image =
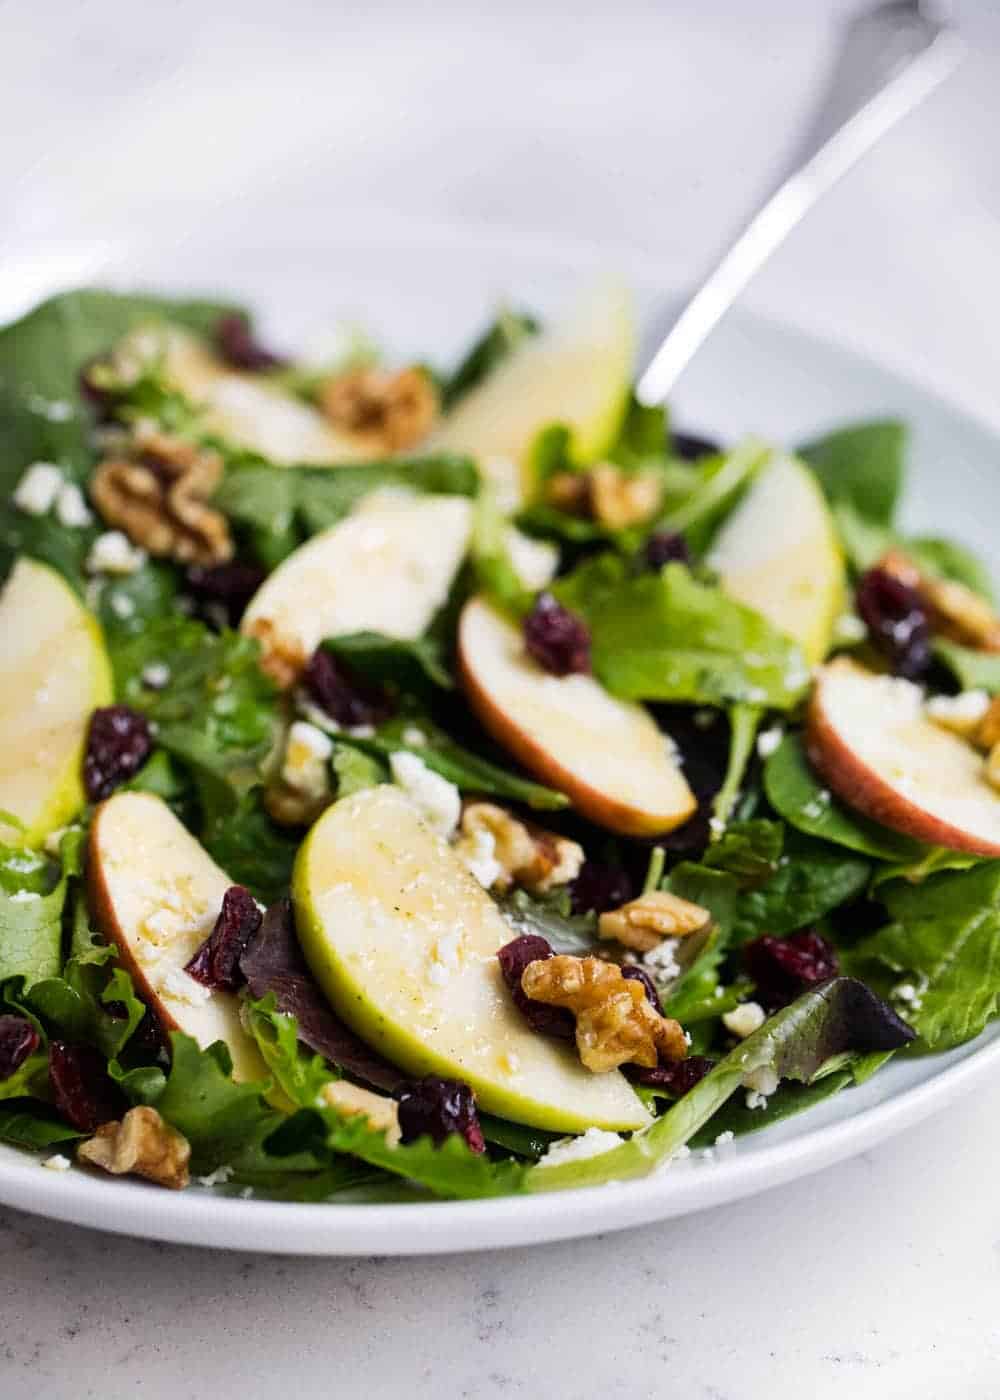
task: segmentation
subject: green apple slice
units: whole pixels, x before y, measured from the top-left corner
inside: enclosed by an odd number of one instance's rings
[[[9,844],[38,844],[51,832],[69,821],[83,805],[82,758],[92,709],[110,703],[113,694],[110,667],[99,624],[59,574],[39,562],[24,557],[17,562],[0,595],[0,634],[4,641],[0,658],[0,810],[18,819],[24,830],[7,825],[0,815],[0,837]]]
[[[580,1132],[591,1126],[622,1130],[639,1128],[650,1122],[645,1109],[621,1073],[593,1074],[581,1066],[572,1047],[534,1034],[519,1015],[503,983],[495,953],[514,936],[501,913],[445,840],[426,824],[411,801],[395,787],[381,786],[359,792],[331,806],[312,828],[297,856],[293,881],[297,926],[305,955],[334,1009],[367,1042],[412,1074],[436,1073],[469,1083],[483,1110],[556,1132]]]
[[[631,836],[656,836],[672,830],[691,817],[698,806],[669,741],[642,705],[614,697],[591,675],[552,676],[543,670],[526,652],[521,631],[485,599],[476,596],[465,604],[459,622],[457,642],[459,674],[470,705],[486,730],[540,780],[568,794],[577,810],[599,825]]]
[[[523,479],[530,450],[540,430],[558,421],[571,430],[570,450],[573,460],[581,465],[595,460],[608,450],[617,433],[627,401],[635,351],[635,331],[631,298],[623,288],[611,284],[595,290],[568,321],[536,337],[525,338],[484,382],[462,399],[431,440],[429,447],[474,455],[485,475],[510,488],[510,463],[520,469],[525,490],[531,485]]]
[[[370,459],[371,449],[351,436],[337,432],[317,409],[268,381],[266,377],[233,370],[212,354],[205,343],[188,332],[173,326],[140,328],[118,345],[116,355],[122,366],[158,364],[170,384],[203,411],[202,427],[235,445],[254,450],[276,465],[306,464],[335,465]]]
[[[420,637],[445,601],[468,546],[472,516],[471,502],[465,497],[423,495],[388,489],[367,495],[354,513],[298,548],[270,575],[248,605],[240,630],[262,642],[265,666],[281,684],[289,682],[324,638],[367,629],[403,640]]]
[[[723,589],[738,601],[756,610],[801,646],[809,664],[821,661],[830,645],[834,625],[842,609],[845,585],[843,555],[832,518],[820,487],[810,469],[793,457],[782,455],[763,468],[718,533],[706,562],[721,575]]]
[[[118,946],[122,963],[130,973],[139,995],[153,1009],[166,1030],[179,1029],[196,1040],[202,1049],[221,1039],[232,1056],[234,1078],[243,1081],[265,1080],[269,1073],[254,1043],[241,1024],[239,997],[227,991],[211,991],[189,977],[183,969],[213,928],[225,893],[233,883],[159,797],[144,792],[121,792],[99,805],[90,830],[87,869],[91,910],[101,933]]]

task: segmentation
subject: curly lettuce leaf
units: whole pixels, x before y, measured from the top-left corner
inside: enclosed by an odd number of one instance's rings
[[[62,959],[62,924],[67,886],[67,874],[55,863],[36,853],[19,849],[0,847],[0,981],[19,975],[29,984],[59,973]]]
[[[177,1030],[171,1033],[171,1068],[162,1089],[150,1101],[167,1121],[186,1137],[192,1148],[191,1167],[196,1173],[212,1171],[219,1166],[229,1164],[238,1153],[258,1138],[262,1130],[275,1121],[274,1110],[268,1107],[263,1097],[271,1087],[269,1081],[258,1083],[237,1083],[231,1078],[232,1062],[226,1046],[220,1040],[202,1050],[194,1039]]]
[[[683,564],[670,563],[657,574],[630,575],[624,561],[609,554],[587,561],[552,588],[562,603],[585,619],[591,631],[593,671],[612,693],[627,699],[718,705],[737,702],[786,710],[799,701],[808,682],[808,672],[799,648],[758,614],[731,599],[718,588],[698,581]]]

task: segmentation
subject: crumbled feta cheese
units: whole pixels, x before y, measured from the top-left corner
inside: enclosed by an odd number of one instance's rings
[[[525,588],[533,592],[546,587],[555,575],[559,559],[558,550],[550,542],[534,539],[511,525],[505,529],[503,538],[511,564],[521,583]]]
[[[553,1142],[537,1164],[541,1167],[557,1166],[594,1157],[621,1145],[622,1140],[617,1133],[590,1127],[582,1135],[559,1139]]]
[[[863,641],[868,633],[863,621],[855,614],[848,612],[839,616],[835,622],[833,632],[833,640],[837,643],[844,645],[851,645]]]
[[[403,743],[412,747],[420,747],[427,745],[427,735],[423,730],[414,725],[410,725],[403,729],[402,738]]]
[[[55,501],[55,513],[60,524],[67,528],[84,528],[92,523],[93,518],[80,489],[75,483],[67,482],[61,486]]]
[[[124,620],[134,615],[136,606],[134,600],[127,594],[116,592],[110,595],[109,602],[110,607],[115,616]]]
[[[61,1154],[55,1154],[40,1162],[43,1167],[53,1171],[63,1172],[68,1170],[71,1166],[71,1161],[65,1156]]]
[[[744,1087],[765,1099],[776,1091],[779,1083],[779,1077],[775,1070],[768,1066],[761,1066],[744,1075],[743,1082]]]
[[[719,1147],[730,1144],[734,1140],[735,1133],[731,1130],[726,1130],[718,1135],[715,1139],[714,1146]]]
[[[144,667],[141,673],[141,679],[144,686],[149,689],[156,690],[163,690],[170,681],[171,673],[169,666],[161,662],[155,662]]]
[[[990,698],[985,690],[975,689],[962,692],[955,696],[936,696],[927,700],[924,713],[935,723],[963,737],[971,737],[981,722],[990,706]]]
[[[723,1024],[733,1034],[743,1040],[761,1027],[766,1019],[766,1015],[762,1006],[755,1002],[746,1002],[726,1013],[722,1017]]]
[[[782,740],[784,733],[783,726],[777,725],[761,732],[758,736],[756,745],[758,754],[761,759],[767,759],[776,751]]]
[[[23,512],[37,516],[45,515],[51,510],[64,484],[64,477],[59,467],[53,464],[42,462],[36,462],[28,468],[21,478],[12,495],[13,504]]]
[[[229,1165],[221,1165],[207,1175],[195,1178],[198,1184],[205,1187],[212,1187],[227,1183],[233,1173],[233,1167]]]
[[[920,1009],[923,1004],[922,989],[919,989],[911,983],[904,982],[897,985],[892,992],[892,998],[915,1011]]]
[[[348,728],[346,732],[352,737],[362,739],[372,738],[375,733],[375,729],[373,725],[369,724],[359,724]]]
[[[122,531],[113,530],[101,534],[94,542],[87,559],[85,567],[89,573],[103,573],[121,575],[130,575],[142,567],[146,559],[145,550],[134,546]]]
[[[768,1101],[768,1096],[757,1090],[749,1090],[745,1096],[745,1105],[750,1110],[761,1109],[766,1108]]]
[[[496,857],[496,839],[494,833],[484,828],[477,828],[457,844],[456,849],[467,867],[481,886],[486,889],[490,889],[503,872],[503,867]]]
[[[726,821],[717,816],[712,816],[709,820],[709,828],[710,832],[713,837],[719,837],[724,833],[726,826]]]
[[[644,967],[654,972],[660,980],[666,981],[679,975],[681,970],[676,958],[676,953],[679,946],[679,940],[675,938],[664,938],[660,943],[642,956],[642,963]]]
[[[171,968],[159,981],[159,991],[166,999],[194,1007],[205,1005],[212,996],[212,989],[197,981],[181,968]]]
[[[434,829],[446,837],[451,835],[458,823],[461,812],[461,800],[458,787],[435,772],[417,755],[403,751],[396,751],[390,757],[390,768],[394,782],[403,790]]]
[[[74,415],[75,410],[72,404],[66,400],[49,400],[37,393],[32,393],[28,400],[28,407],[30,412],[45,419],[50,422],[59,423],[69,421]]]
[[[26,890],[19,890],[7,896],[11,902],[18,903],[27,903],[36,901],[40,899],[41,895],[37,892]]]
[[[333,744],[329,736],[322,730],[306,721],[296,720],[289,731],[281,773],[283,780],[291,787],[309,797],[322,798],[329,789],[328,763],[333,752]]]
[[[32,852],[9,856],[4,862],[5,868],[14,872],[24,874],[31,873],[44,867],[45,862],[36,854]]]

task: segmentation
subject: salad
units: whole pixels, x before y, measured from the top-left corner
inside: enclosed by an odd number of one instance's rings
[[[790,450],[754,439],[726,445],[684,435],[632,396],[633,327],[625,294],[603,288],[560,327],[505,309],[456,366],[394,363],[355,331],[323,362],[273,352],[240,306],[86,290],[59,295],[0,332],[0,633],[0,1140],[34,1151],[43,1165],[301,1202],[477,1198],[645,1176],[693,1150],[708,1153],[865,1080],[893,1056],[941,1051],[975,1037],[998,1012],[1000,970],[1000,628],[985,567],[956,540],[906,536],[896,524],[907,432],[894,420],[852,424]]]

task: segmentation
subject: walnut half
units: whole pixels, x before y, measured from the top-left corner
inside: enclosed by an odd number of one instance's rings
[[[138,1175],[170,1189],[184,1189],[189,1183],[190,1145],[180,1133],[166,1123],[154,1108],[138,1105],[127,1112],[121,1122],[113,1121],[101,1125],[90,1139],[81,1143],[77,1150],[78,1160],[88,1163],[114,1175]]]
[[[576,1044],[582,1064],[593,1072],[606,1072],[628,1062],[652,1069],[662,1059],[677,1060],[685,1057],[688,1045],[679,1023],[660,1014],[651,1004],[641,981],[626,978],[618,965],[598,958],[558,955],[530,963],[522,973],[522,990],[530,999],[571,1010],[576,1018]]]
[[[122,529],[129,539],[155,556],[167,557],[184,564],[214,565],[231,559],[233,547],[225,517],[207,503],[222,478],[224,464],[220,454],[156,430],[138,429],[122,453],[101,461],[89,486],[92,499],[104,522]]]
[[[438,413],[437,394],[428,375],[415,366],[392,373],[372,368],[359,368],[335,376],[324,383],[319,390],[319,405],[324,415],[335,428],[353,435],[375,452],[395,452],[413,447],[430,432]]]
[[[600,914],[597,931],[602,939],[612,939],[633,950],[644,953],[650,952],[667,937],[683,937],[705,929],[711,920],[710,912],[697,904],[665,891],[654,890],[646,893],[614,910]]]
[[[604,462],[584,472],[563,471],[555,473],[548,481],[545,490],[548,503],[565,512],[590,517],[607,529],[618,530],[646,522],[658,511],[662,502],[663,492],[662,482],[656,474],[648,472],[629,472],[615,464]]]
[[[533,894],[541,894],[568,883],[578,875],[584,859],[584,851],[578,843],[516,817],[498,804],[479,801],[464,804],[460,824],[460,834],[456,847],[459,854],[475,852],[479,833],[487,833],[493,839],[493,856],[500,871],[492,883],[495,888],[508,889],[515,884]]]
[[[943,636],[973,649],[994,652],[1000,651],[1000,620],[987,600],[965,584],[956,580],[939,578],[921,569],[915,561],[899,549],[890,549],[878,562],[879,567],[917,592],[930,616],[931,626]]]

